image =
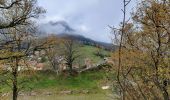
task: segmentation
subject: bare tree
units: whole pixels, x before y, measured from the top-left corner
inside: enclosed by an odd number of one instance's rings
[[[73,73],[73,64],[75,60],[79,57],[78,51],[78,47],[77,49],[75,41],[71,39],[66,39],[68,40],[64,40],[63,45],[64,45],[63,52],[64,59],[66,62],[66,64],[69,69],[70,75],[74,74]]]
[[[27,66],[27,65],[25,62],[27,56],[35,50],[35,48],[38,48],[39,46],[32,45],[35,38],[36,37],[34,33],[36,28],[34,27],[32,19],[37,18],[44,11],[39,7],[37,7],[36,2],[36,0],[7,0],[3,2],[3,6],[0,7],[1,18],[0,23],[0,36],[1,34],[0,45],[1,49],[0,50],[1,54],[0,56],[0,60],[3,60],[5,66],[10,66],[11,71],[9,71],[11,75],[12,76],[8,79],[12,81],[13,99],[13,100],[17,100],[19,90],[23,87],[19,88],[19,84],[18,79],[20,73],[19,72],[19,67],[24,66],[22,65]],[[1,3],[0,5],[2,5],[2,1]],[[9,3],[9,7],[8,5]]]
[[[0,19],[1,17],[0,24],[0,29],[8,28],[17,26],[30,24],[33,21],[29,20],[32,18],[36,18],[34,17],[38,18],[40,13],[44,13],[46,11],[41,9],[43,8],[36,6],[35,7],[36,3],[36,0],[2,0],[0,4],[0,15],[1,13]],[[18,12],[20,12],[16,15],[18,16],[11,16],[14,15],[15,14],[11,12],[16,12],[16,9],[14,8],[18,8]],[[10,13],[11,15],[10,17],[9,15]]]
[[[0,3],[1,7],[0,5],[0,9],[9,9],[13,7],[14,5],[19,4],[21,0],[11,1],[6,0],[5,2],[5,0],[1,0]],[[7,3],[10,2],[9,4]]]
[[[122,99],[123,100],[125,100],[125,96],[126,94],[124,84],[125,84],[124,81],[125,80],[124,77],[122,81],[122,68],[123,70],[122,61],[122,54],[123,40],[125,33],[126,35],[125,27],[128,21],[126,17],[127,12],[127,8],[128,4],[132,1],[130,0],[123,0],[123,9],[121,9],[123,13],[123,19],[121,23],[121,27],[118,29],[119,28],[110,27],[112,30],[114,34],[114,41],[117,41],[114,43],[118,43],[119,46],[118,51],[119,52],[118,55],[118,60],[119,58],[118,62],[117,77],[117,81],[119,85],[120,93],[122,96],[121,95]]]
[[[58,75],[59,71],[59,66],[60,62],[61,50],[62,52],[61,46],[60,39],[58,39],[55,35],[51,35],[47,37],[48,39],[47,38],[48,44],[45,50],[46,51],[46,55],[48,58],[48,62],[49,60],[50,64],[55,72],[57,72]]]

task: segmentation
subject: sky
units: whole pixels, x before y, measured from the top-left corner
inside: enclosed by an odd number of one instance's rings
[[[51,21],[55,22],[60,21],[64,21],[68,23],[72,28],[78,31],[78,34],[83,35],[94,40],[104,42],[110,43],[111,41],[111,31],[108,25],[113,26],[118,26],[122,19],[122,15],[123,15],[121,10],[122,6],[122,0],[38,0],[38,5],[43,7],[47,11],[44,17],[43,17],[39,19],[39,23],[47,23]],[[133,0],[132,1],[128,7],[128,11],[129,13],[132,9],[135,3]]]

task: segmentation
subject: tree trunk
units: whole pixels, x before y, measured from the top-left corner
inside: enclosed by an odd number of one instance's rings
[[[18,94],[17,79],[17,72],[14,72],[13,75],[13,79],[14,77],[13,82],[13,100],[17,100]]]
[[[73,73],[72,64],[69,64],[69,72],[71,76]]]
[[[169,98],[170,100],[169,95],[165,87],[163,87],[162,90],[163,90],[163,94],[164,100],[169,100]]]
[[[15,66],[12,67],[14,67],[13,70],[12,74],[13,76],[13,100],[17,100],[18,94],[18,80],[17,82],[18,72],[19,60],[20,59],[16,58]]]
[[[168,92],[166,88],[166,86],[163,86],[159,83],[158,78],[155,83],[158,88],[159,88],[162,93],[164,100],[169,100],[170,99],[169,96]]]

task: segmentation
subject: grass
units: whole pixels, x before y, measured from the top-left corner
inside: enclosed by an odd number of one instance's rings
[[[49,71],[50,72],[44,71],[40,71],[28,76],[28,78],[24,78],[23,76],[20,76],[19,81],[27,79],[29,79],[29,81],[26,81],[23,85],[25,86],[24,89],[26,91],[44,89],[48,89],[63,90],[90,90],[96,92],[100,92],[100,90],[101,90],[99,86],[101,81],[103,81],[105,74],[103,71],[90,72],[82,73],[79,75],[75,77],[65,77],[61,75],[59,76],[56,75],[56,73]],[[98,48],[91,46],[84,45],[79,48],[79,52],[81,55],[81,57],[78,62],[82,62],[83,64],[85,58],[89,58],[95,63],[97,63],[101,61],[102,59],[101,57],[97,56],[94,54],[98,49]],[[11,91],[11,88],[6,85],[4,85],[0,84],[0,92],[6,92]],[[109,52],[104,50],[100,50],[105,54],[109,54]]]
[[[25,87],[24,88],[23,91],[40,90],[51,90],[60,91],[67,90],[71,90],[75,91],[88,90],[92,92],[101,92],[100,83],[104,80],[105,76],[105,73],[101,70],[102,71],[85,72],[73,77],[74,76],[67,76],[67,77],[63,75],[56,75],[56,73],[51,71],[43,71],[33,72],[35,73],[29,76],[25,77],[20,76],[19,80],[17,81],[22,82],[24,79],[25,81],[25,83],[21,85]],[[0,84],[0,92],[7,92],[11,91],[10,87],[9,86]]]
[[[105,55],[110,55],[109,51],[104,50],[93,46],[84,45],[79,48],[79,52],[81,56],[80,55],[81,61],[79,62],[82,62],[82,59],[88,58],[92,60],[92,62],[97,63],[103,60],[104,59],[100,57],[95,55],[95,54],[99,49],[101,53]]]
[[[19,100],[108,100],[112,99],[103,94],[88,94],[84,95],[80,94],[82,95],[63,95],[65,96],[61,95],[57,95],[45,96],[24,96],[19,98]]]
[[[98,84],[99,86],[100,81],[102,81],[104,77],[104,72],[101,71],[97,72],[89,72],[83,73],[75,77],[65,77],[61,75],[59,76],[54,75],[57,73],[47,72],[40,72],[36,73],[34,77],[32,78],[36,78],[39,80],[33,79],[33,81],[28,85],[33,89],[39,89],[50,88],[54,88],[58,90],[65,90],[69,89],[74,90],[78,90],[85,89],[94,90],[94,88],[97,92],[99,89]],[[99,50],[99,48],[93,46],[83,45],[84,46],[80,46],[79,50],[80,58],[74,63],[79,63],[83,64],[84,63],[84,59],[87,58],[91,59],[93,63],[98,63],[104,59],[100,57],[95,55],[95,52]],[[101,49],[100,48],[100,52],[105,55],[109,55],[110,53],[111,52]]]
[[[35,78],[31,83],[30,81],[29,85],[33,90],[40,89],[48,89],[46,88],[51,89],[51,88],[53,89],[60,90],[58,91],[65,90],[94,90],[93,92],[99,91],[100,89],[99,84],[104,78],[104,74],[105,76],[104,72],[91,72],[83,73],[75,77],[71,76],[69,77],[65,77],[61,75],[60,76],[56,76],[56,74],[51,72],[39,72],[33,77]]]
[[[105,74],[101,69],[100,71],[86,72],[80,74],[80,75],[73,77],[69,77],[61,76],[63,75],[57,76],[55,72],[49,71],[39,71],[33,74],[32,75],[26,86],[33,88],[30,90],[36,91],[36,93],[39,93],[35,96],[30,96],[26,95],[22,96],[19,96],[19,100],[106,100],[109,98],[104,94],[108,92],[107,91],[103,91],[100,87],[101,84],[100,83],[104,80],[105,76]],[[91,93],[88,94],[84,93],[75,93],[71,95],[67,95],[57,94],[59,92],[64,90],[68,90],[77,91],[87,90]],[[55,93],[52,95],[48,95],[50,96],[44,95],[41,94],[43,93],[47,93],[45,92],[50,92]],[[5,100],[9,100],[12,97],[10,96]],[[29,91],[25,89],[24,91],[26,92],[30,92]],[[2,88],[8,88],[6,86]],[[7,92],[8,92],[12,90],[8,90]]]

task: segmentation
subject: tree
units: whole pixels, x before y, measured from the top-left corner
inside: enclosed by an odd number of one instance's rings
[[[126,18],[127,8],[128,4],[132,1],[130,0],[123,0],[123,9],[121,9],[123,13],[123,19],[120,26],[120,29],[115,28],[113,27],[109,27],[113,30],[115,41],[113,41],[119,45],[118,51],[116,52],[118,52],[117,61],[118,62],[117,65],[118,68],[115,70],[117,70],[117,74],[116,76],[118,85],[119,85],[120,92],[122,100],[125,100],[126,91],[125,93],[126,86],[125,88],[124,83],[125,85],[124,80],[123,78],[122,80],[121,73],[121,72],[123,68],[122,63],[123,59],[122,61],[122,56],[123,40],[125,39],[123,39],[126,33],[125,26],[126,28],[126,23],[128,22]]]
[[[170,1],[166,0],[145,0],[138,4],[137,11],[133,13],[133,22],[131,23],[125,23],[125,27],[123,28],[124,32],[124,34],[122,38],[122,42],[121,59],[122,60],[121,64],[121,68],[117,67],[115,68],[120,70],[119,71],[119,81],[123,89],[124,95],[124,99],[131,100],[145,100],[149,99],[154,100],[160,99],[169,100],[169,91],[168,89],[170,88],[168,84],[170,73],[169,75],[170,67],[170,58],[169,60],[170,53],[169,55],[170,50],[169,47],[170,33],[169,29],[170,25],[169,20],[170,22],[170,12],[169,14],[170,8]],[[120,56],[119,55],[116,51],[113,55],[113,60],[118,63],[119,59],[115,58]],[[115,63],[115,66],[118,66],[117,63]]]
[[[64,59],[68,68],[69,68],[69,71],[70,75],[73,75],[73,64],[75,60],[79,57],[78,52],[78,47],[77,49],[76,44],[74,40],[72,39],[66,39],[63,41],[63,45],[64,49],[63,47],[63,53]]]
[[[8,1],[1,0],[0,3],[1,6],[0,7],[2,9],[9,9],[13,7],[14,5],[19,4],[21,0],[11,1],[10,4],[6,5],[6,4]]]
[[[0,15],[1,13],[0,19],[1,17],[0,24],[0,29],[3,29],[17,26],[31,24],[29,23],[33,21],[29,20],[32,18],[38,18],[40,13],[44,13],[46,11],[41,9],[43,8],[36,6],[35,6],[36,4],[36,0],[1,0],[0,5]],[[21,12],[20,13],[16,15],[18,16],[9,16],[9,14],[15,15],[11,13],[13,12],[11,11],[15,12],[17,10],[14,8],[18,8],[17,12]]]
[[[36,1],[34,0],[12,0],[8,0],[3,2],[3,5],[7,5],[8,3],[11,5],[6,7],[4,6],[0,8],[1,18],[0,30],[1,36],[0,45],[1,49],[0,50],[1,54],[0,56],[0,60],[3,60],[5,66],[9,66],[11,70],[12,71],[9,71],[11,77],[7,80],[11,80],[12,84],[13,96],[13,100],[17,100],[19,89],[21,89],[19,86],[18,78],[20,74],[19,69],[19,67],[28,65],[25,62],[27,56],[35,50],[35,48],[36,48],[40,47],[38,46],[33,45],[34,39],[36,39],[34,33],[36,33],[35,30],[32,19],[37,18],[40,14],[44,12],[41,8],[36,6]]]
[[[48,62],[49,60],[50,64],[55,72],[57,72],[58,75],[59,71],[59,66],[60,62],[61,50],[62,52],[61,46],[60,39],[58,39],[55,35],[52,35],[48,36],[48,40],[47,38],[48,44],[46,50],[45,48],[46,54],[47,58],[48,56]]]

